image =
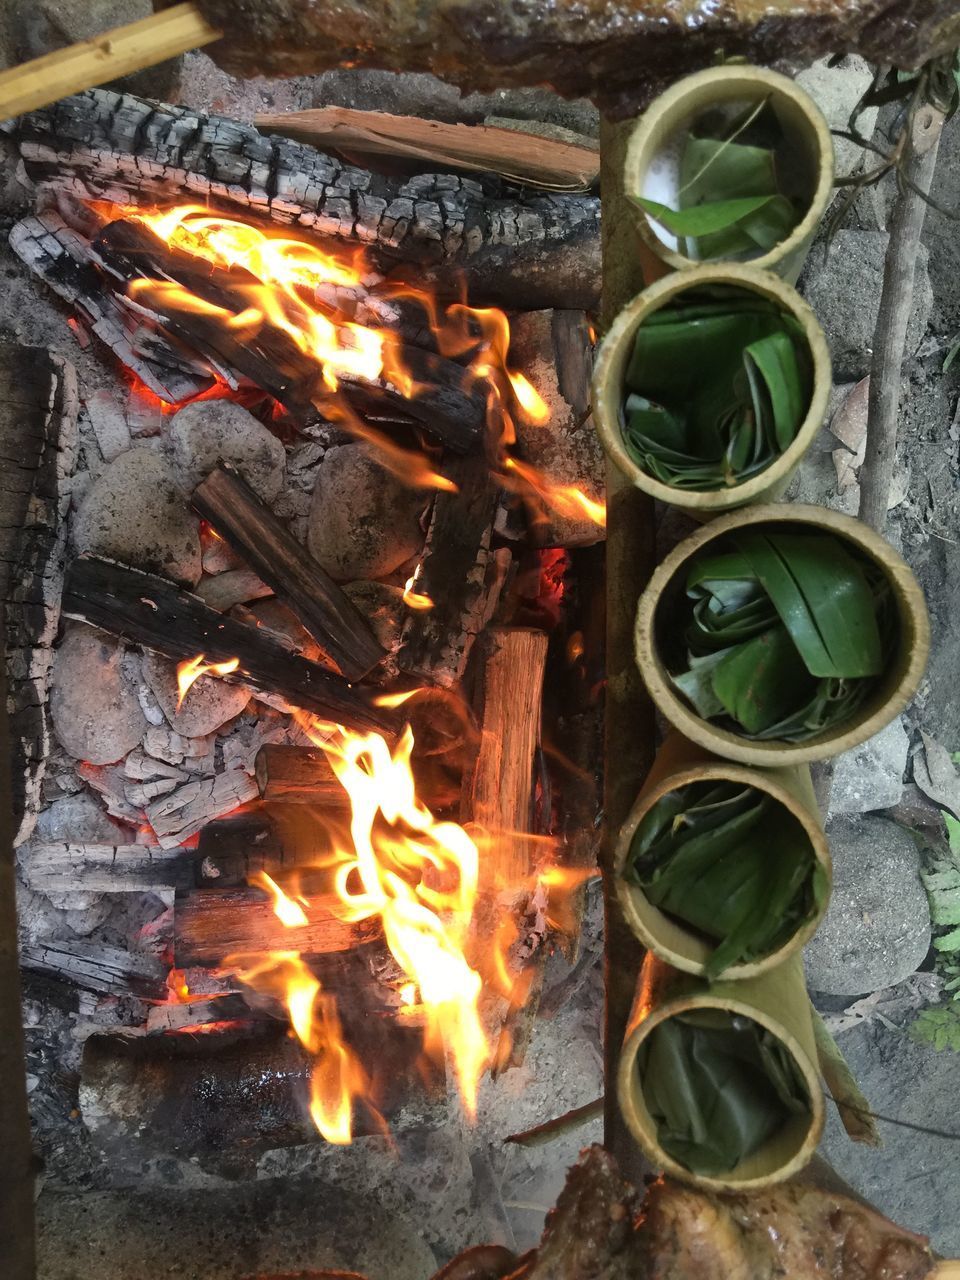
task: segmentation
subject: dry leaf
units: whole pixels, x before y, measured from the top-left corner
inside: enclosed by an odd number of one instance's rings
[[[914,779],[919,789],[938,805],[960,819],[960,777],[948,751],[928,733],[921,731],[924,748],[923,758],[919,754],[914,757]]]
[[[837,473],[838,489],[842,492],[857,482],[858,473],[865,456],[870,376],[856,384],[836,411],[830,425],[830,432],[846,447],[832,451],[832,455]]]

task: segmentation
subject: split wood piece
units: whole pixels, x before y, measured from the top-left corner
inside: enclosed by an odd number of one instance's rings
[[[506,189],[502,198],[489,196],[475,178],[420,173],[408,179],[390,178],[347,165],[305,144],[261,134],[251,125],[106,90],[93,89],[21,118],[10,129],[33,181],[53,182],[80,197],[106,199],[120,203],[169,204],[178,187],[186,198],[269,218],[354,247],[364,246],[371,260],[386,267],[399,263],[415,263],[419,283],[434,281],[454,295],[465,280],[471,301],[530,308],[557,306],[590,308],[598,302],[600,202],[591,195],[521,194]]]
[[[70,500],[69,479],[73,471],[77,432],[78,395],[75,370],[68,362],[48,351],[0,343],[0,607],[3,611],[11,752],[11,800],[15,846],[30,836],[36,819],[46,758],[50,748],[47,697],[60,612],[67,510]]]
[[[252,1007],[240,993],[229,993],[202,999],[191,999],[181,1003],[164,1003],[151,1006],[147,1012],[146,1031],[150,1035],[177,1033],[207,1027],[213,1023],[260,1022],[270,1019],[270,1014],[264,1010]]]
[[[599,149],[593,138],[581,138],[564,131],[565,137],[551,137],[521,129],[485,124],[448,123],[419,117],[333,106],[295,112],[261,114],[253,118],[258,130],[294,138],[304,142],[353,154],[410,158],[439,167],[494,172],[505,178],[558,191],[586,191],[599,179]]]
[[[234,550],[239,553],[297,616],[305,628],[349,680],[359,680],[385,657],[369,625],[354,603],[233,469],[220,465],[195,489],[191,500],[194,508]]]
[[[202,829],[206,823],[236,809],[258,797],[255,780],[241,769],[231,769],[209,778],[193,780],[162,796],[146,806],[145,813],[162,849],[171,849],[181,844]]]
[[[491,844],[484,851],[480,866],[480,891],[492,895],[505,891],[514,895],[530,889],[534,866],[531,842],[521,834],[531,830],[534,758],[539,739],[542,694],[549,637],[544,632],[521,628],[494,628],[488,633],[480,683],[480,743],[473,774],[465,791],[464,816],[490,834]]]
[[[220,38],[223,32],[208,22],[192,3],[180,3],[138,21],[113,28],[103,34],[52,52],[0,73],[0,121],[52,102],[65,96],[155,65]]]
[[[310,804],[322,809],[350,810],[350,798],[335,775],[328,758],[322,749],[271,744],[265,744],[258,752],[255,765],[256,779],[261,799],[272,802]]]
[[[413,590],[434,602],[431,609],[412,611],[404,629],[397,660],[400,670],[449,688],[461,679],[475,638],[488,624],[498,601],[504,579],[491,552],[491,538],[500,492],[484,452],[478,450],[465,457],[446,460],[441,472],[458,487],[456,492],[442,491],[436,496],[422,561],[414,579]]]
[[[380,934],[379,924],[373,920],[356,923],[343,920],[334,912],[339,900],[332,894],[309,897],[305,909],[310,924],[292,928],[284,926],[274,912],[273,903],[261,889],[204,889],[178,893],[175,902],[174,935],[174,957],[177,968],[193,965],[214,967],[233,954],[251,954],[277,950],[296,951],[309,956],[349,951],[361,944],[375,940]]]
[[[8,238],[12,251],[63,300],[70,303],[95,336],[155,395],[167,403],[178,403],[203,393],[214,385],[217,375],[206,362],[171,341],[154,325],[148,326],[142,316],[131,311],[125,298],[114,296],[103,288],[102,267],[89,241],[66,223],[55,210],[46,210],[15,223]],[[216,371],[227,380],[226,371]]]
[[[186,851],[134,845],[29,842],[18,849],[18,862],[21,878],[29,889],[43,893],[99,893],[156,892],[160,890],[191,887],[197,882],[196,858]]]
[[[370,705],[363,692],[352,688],[338,675],[313,662],[295,655],[255,628],[209,608],[201,599],[160,577],[96,557],[81,557],[72,564],[65,581],[63,612],[117,636],[125,637],[178,662],[203,653],[208,661],[221,662],[239,658],[242,684],[281,696],[291,704],[332,722],[358,729],[390,730],[394,720],[389,714]]]
[[[128,301],[131,308],[153,317],[178,340],[244,375],[298,416],[306,416],[314,406],[336,401],[323,382],[321,362],[301,349],[290,334],[264,320],[256,330],[230,328],[225,322],[225,316],[164,304],[163,296],[147,290]],[[460,365],[436,353],[399,342],[398,359],[417,386],[413,396],[381,375],[366,376],[351,372],[337,373],[338,393],[360,411],[385,401],[437,437],[447,447],[464,453],[479,436],[485,421],[485,395],[479,383],[471,385]],[[259,280],[239,264],[211,272],[209,261],[168,246],[145,225],[120,218],[102,228],[93,245],[95,256],[104,263],[110,288],[124,296],[132,279],[171,280],[231,316],[249,309],[251,292],[261,287]]]
[[[67,943],[58,942],[23,944],[20,954],[23,969],[66,981],[85,990],[108,995],[132,995],[150,999],[163,999],[167,992],[165,967],[158,958],[79,939],[74,939]]]

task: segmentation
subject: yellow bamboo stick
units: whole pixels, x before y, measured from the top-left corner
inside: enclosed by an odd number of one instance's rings
[[[169,58],[220,38],[222,32],[209,24],[193,3],[181,3],[136,22],[112,29],[98,36],[43,56],[0,73],[0,121],[42,107],[69,95],[159,63]]]

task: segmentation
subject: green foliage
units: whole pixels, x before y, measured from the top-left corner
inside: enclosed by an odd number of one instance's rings
[[[638,329],[626,374],[623,431],[625,447],[637,464],[660,482],[678,489],[708,491],[738,484],[762,472],[792,444],[806,414],[812,392],[812,366],[806,338],[795,319],[761,296],[727,286],[692,290],[652,314]]]
[[[911,1035],[918,1041],[931,1044],[937,1050],[947,1049],[960,1053],[960,1005],[955,1001],[946,1005],[923,1010],[914,1021],[910,1029]]]
[[[730,965],[756,960],[783,946],[821,907],[828,892],[827,879],[798,820],[768,794],[738,783],[705,781],[679,788],[664,795],[648,810],[633,839],[625,876],[640,887],[651,903],[686,926],[717,942],[706,968],[707,978],[717,978]]]
[[[695,1010],[663,1020],[646,1038],[636,1059],[645,1103],[657,1126],[657,1138],[664,1150],[690,1171],[706,1176],[727,1173],[765,1143],[793,1115],[809,1113],[809,1095],[791,1053],[774,1035],[753,1020],[718,1010]]]
[[[748,739],[802,741],[848,720],[875,684],[892,648],[895,630],[888,586],[879,570],[852,555],[834,535],[809,532],[794,533],[776,528],[748,529],[723,539],[718,548],[695,559],[687,576],[686,596],[692,602],[685,631],[686,667],[670,678],[702,718],[716,720]]]

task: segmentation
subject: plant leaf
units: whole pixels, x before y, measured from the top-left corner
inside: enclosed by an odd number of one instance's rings
[[[795,645],[785,627],[777,626],[725,653],[713,672],[713,690],[729,715],[749,733],[756,733],[770,726],[789,712],[796,703],[797,674],[803,667]]]
[[[638,202],[648,214],[675,235],[694,238],[711,234],[737,224],[775,200],[774,195],[761,195],[735,199],[719,200],[677,210],[649,198],[637,197]]]

